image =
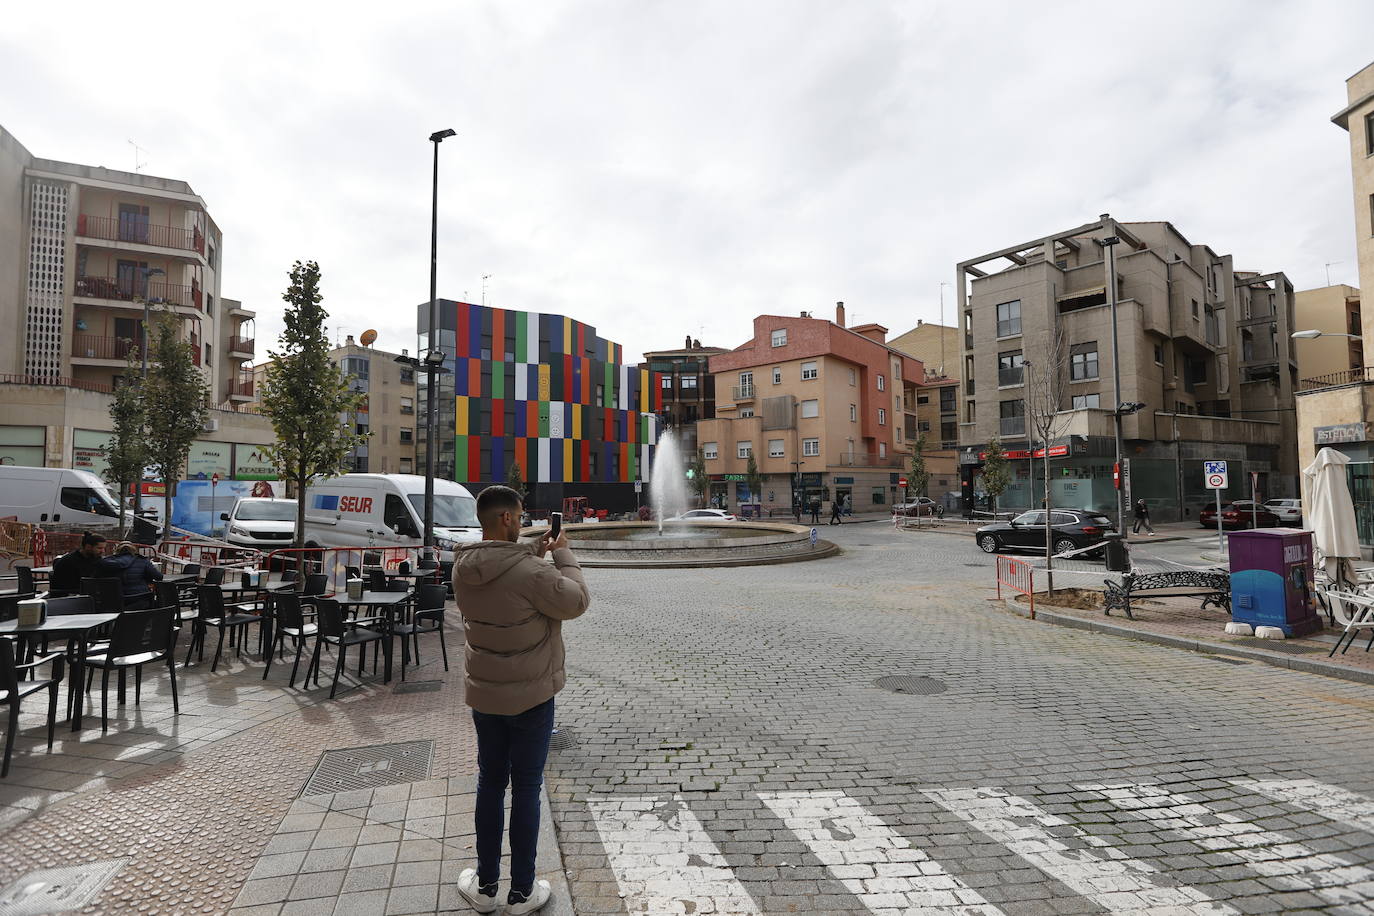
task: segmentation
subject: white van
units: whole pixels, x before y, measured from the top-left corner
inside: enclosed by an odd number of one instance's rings
[[[35,525],[50,524],[96,528],[110,528],[119,526],[119,504],[103,482],[91,472],[83,470],[0,465],[0,517],[15,516],[18,521]]]
[[[266,552],[290,546],[294,536],[298,507],[295,499],[240,497],[231,511],[220,515],[220,520],[226,522],[225,540],[234,546],[257,549]]]
[[[306,494],[305,539],[307,547],[402,547],[417,549],[423,546],[422,527],[425,478],[419,475],[358,473],[342,475],[309,487]],[[452,481],[436,479],[434,483],[434,534],[441,564],[447,569],[453,562],[453,552],[460,543],[480,541],[482,535],[476,514],[475,499],[466,488]]]

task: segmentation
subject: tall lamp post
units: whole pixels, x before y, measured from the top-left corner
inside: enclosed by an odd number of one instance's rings
[[[143,281],[142,286],[135,284],[134,299],[142,303],[143,313],[140,348],[141,366],[141,378],[140,397],[146,396],[146,380],[148,372],[148,325],[150,321],[149,299],[147,286],[150,279],[155,276],[166,276],[166,271],[160,268],[141,268]],[[134,517],[139,519],[142,509],[142,473],[139,481],[135,483],[134,505]],[[121,494],[121,500],[125,497]]]
[[[444,129],[431,134],[429,138],[433,145],[433,170],[432,193],[430,293],[428,349],[422,356],[427,371],[426,386],[427,413],[426,418],[426,457],[423,532],[424,555],[422,565],[432,568],[438,565],[435,554],[434,515],[434,488],[438,424],[437,379],[444,357],[438,342],[439,326],[437,299],[437,225],[439,145],[443,140],[457,135],[454,129]]]
[[[1124,490],[1122,396],[1119,351],[1117,286],[1114,249],[1121,239],[1113,235],[1101,239],[1099,244],[1106,249],[1108,266],[1106,279],[1109,290],[1112,338],[1112,356],[1114,379],[1113,411],[1115,447],[1117,530],[1124,534]]]

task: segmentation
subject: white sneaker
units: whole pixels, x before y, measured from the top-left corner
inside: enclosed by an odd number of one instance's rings
[[[457,887],[460,894],[473,909],[480,913],[490,913],[495,911],[499,906],[497,894],[490,896],[480,893],[477,873],[475,869],[469,868],[462,871],[457,882]]]
[[[551,887],[549,882],[545,880],[536,880],[530,895],[525,901],[518,903],[507,903],[506,913],[512,916],[517,916],[534,912],[544,906],[549,900],[551,896]]]

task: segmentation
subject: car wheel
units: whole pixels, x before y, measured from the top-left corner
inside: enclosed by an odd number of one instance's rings
[[[1055,554],[1060,554],[1075,549],[1077,546],[1076,542],[1069,538],[1061,537],[1053,541],[1053,550]]]
[[[989,554],[997,553],[999,547],[998,539],[994,535],[986,534],[979,537],[978,541],[978,545],[983,552]]]

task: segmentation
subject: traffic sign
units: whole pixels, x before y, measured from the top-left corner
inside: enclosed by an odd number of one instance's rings
[[[904,477],[900,477],[898,481],[898,485],[904,488],[908,486],[908,478]]]
[[[211,479],[212,485],[217,485],[220,479],[220,476],[217,472],[212,475]]]
[[[1209,489],[1220,490],[1229,488],[1229,477],[1226,461],[1204,461],[1205,486]]]
[[[642,481],[636,480],[634,483],[634,493],[642,493]]]

